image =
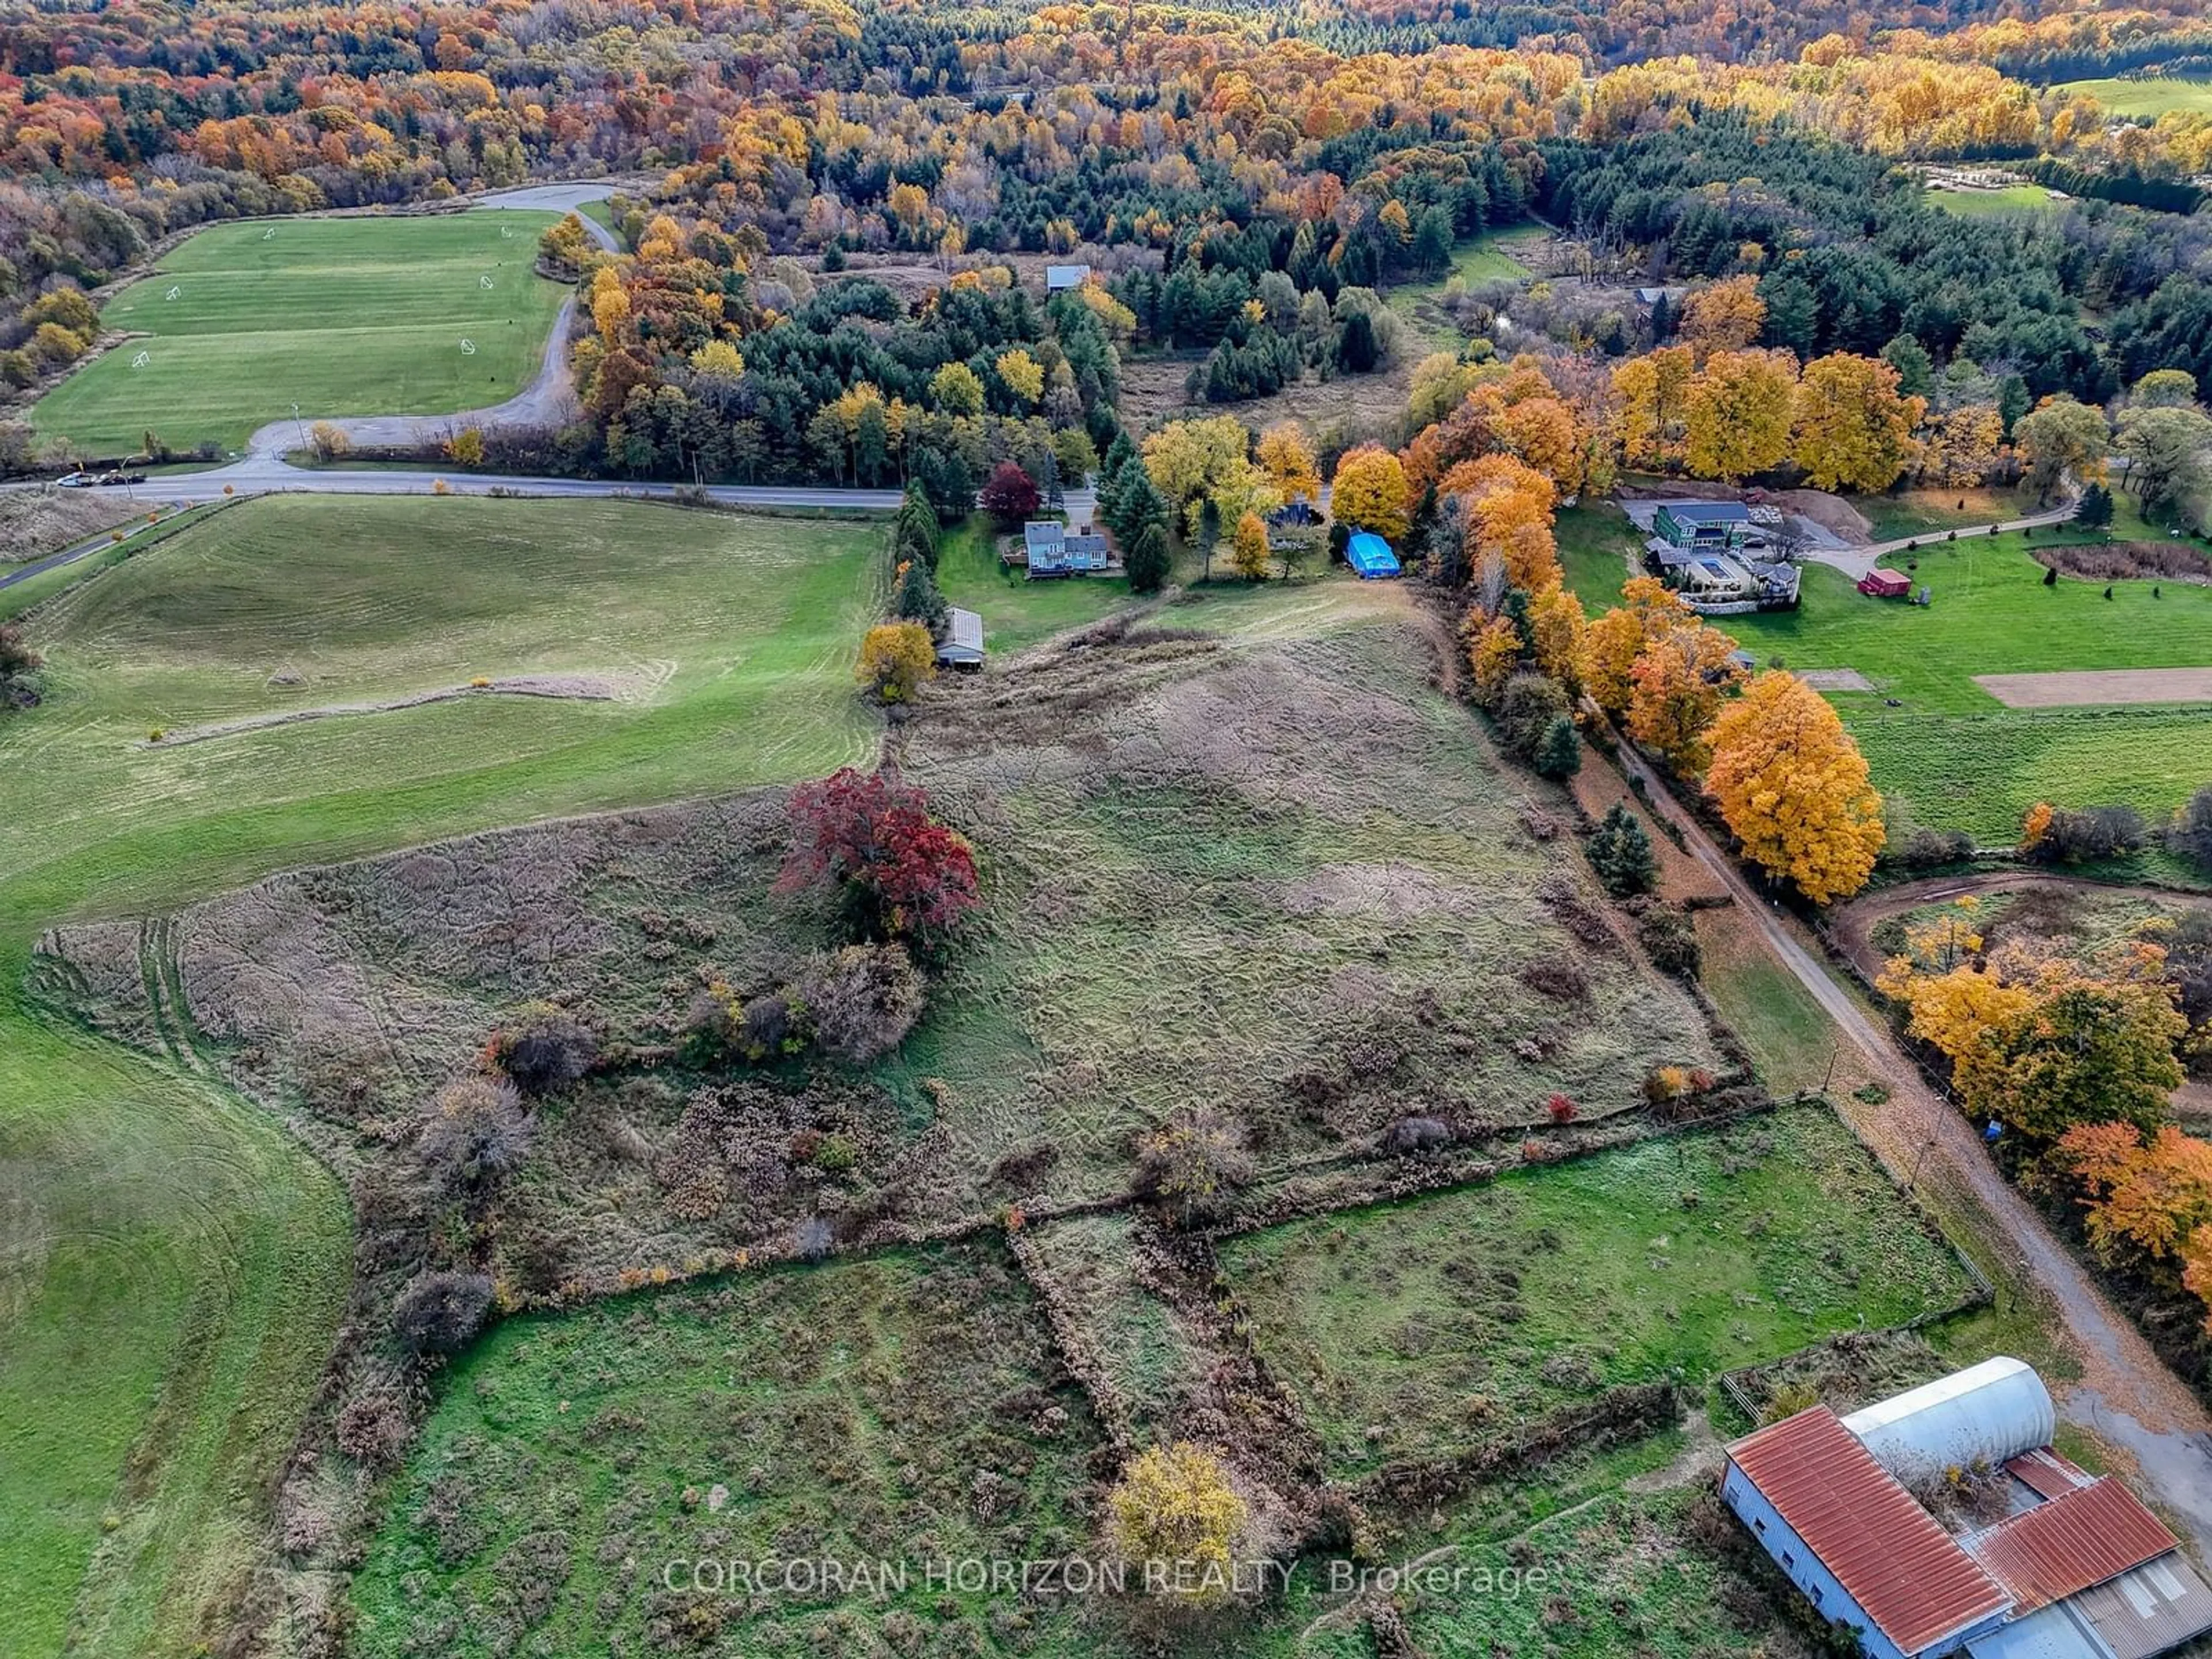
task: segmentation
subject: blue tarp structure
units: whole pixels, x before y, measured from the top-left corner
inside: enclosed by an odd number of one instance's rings
[[[1351,535],[1346,546],[1346,560],[1362,580],[1393,577],[1401,574],[1400,562],[1387,542],[1378,535],[1365,531]]]

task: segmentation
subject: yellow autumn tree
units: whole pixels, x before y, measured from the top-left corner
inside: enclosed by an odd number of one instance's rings
[[[1722,708],[1712,722],[1705,788],[1749,859],[1771,874],[1788,880],[1814,904],[1826,905],[1854,894],[1867,882],[1885,839],[1880,794],[1870,787],[1868,765],[1831,704],[1794,674],[1773,671],[1753,678],[1741,696]]]
[[[1767,310],[1757,293],[1757,279],[1747,274],[1722,280],[1691,294],[1684,304],[1679,336],[1700,357],[1715,351],[1737,351],[1747,347],[1759,336]]]
[[[1796,383],[1795,359],[1785,350],[1716,351],[1690,382],[1684,402],[1684,465],[1693,476],[1735,482],[1777,466],[1790,453]]]
[[[1376,445],[1363,445],[1346,452],[1338,463],[1333,483],[1331,511],[1336,520],[1353,529],[1370,531],[1394,543],[1404,536],[1408,524],[1406,477],[1398,456]]]
[[[931,398],[938,408],[951,415],[972,416],[981,413],[984,406],[984,389],[980,378],[963,362],[956,362],[945,364],[934,373],[930,381]]]
[[[1321,482],[1315,456],[1298,424],[1287,421],[1271,425],[1261,434],[1256,449],[1257,464],[1268,474],[1285,502],[1303,496],[1313,503],[1320,501]]]
[[[1680,460],[1681,429],[1692,370],[1692,354],[1686,346],[1663,347],[1620,363],[1612,373],[1612,385],[1620,402],[1620,434],[1624,457],[1632,466],[1653,470],[1663,469]]]
[[[917,623],[885,623],[871,629],[864,637],[854,677],[873,695],[886,704],[908,702],[936,672],[935,647],[928,629]]]
[[[1922,477],[1938,487],[1963,489],[1978,488],[2002,471],[2008,457],[2001,412],[1991,404],[1963,404],[1930,417],[1922,433]]]
[[[1473,631],[1468,640],[1468,653],[1475,701],[1485,708],[1496,708],[1519,664],[1522,643],[1512,621],[1502,616],[1484,620],[1479,611],[1471,613],[1468,622]]]
[[[1231,560],[1237,574],[1249,580],[1258,581],[1267,577],[1269,560],[1269,545],[1266,524],[1256,513],[1247,512],[1237,520],[1232,540]]]
[[[1025,404],[1035,404],[1042,396],[1044,382],[1043,369],[1025,349],[1017,347],[1003,353],[996,359],[994,366],[996,373],[1010,391]]]
[[[1816,489],[1873,492],[1887,489],[1917,456],[1911,434],[1924,409],[1923,399],[1899,396],[1898,370],[1880,359],[1838,351],[1806,365],[1796,390],[1791,439],[1793,459]]]
[[[1189,1442],[1152,1448],[1133,1459],[1107,1500],[1109,1541],[1123,1560],[1143,1570],[1143,1583],[1164,1593],[1200,1603],[1225,1600],[1233,1589],[1231,1549],[1249,1514],[1248,1506],[1231,1485],[1225,1468],[1213,1455]]]
[[[1628,707],[1628,729],[1638,744],[1663,758],[1676,772],[1686,775],[1702,775],[1711,757],[1709,732],[1724,698],[1741,677],[1729,659],[1736,641],[1694,615],[1684,611],[1648,637],[1631,671],[1632,687]]]
[[[1528,622],[1537,666],[1572,694],[1580,689],[1587,631],[1585,614],[1579,599],[1564,586],[1555,583],[1535,595],[1529,606]]]

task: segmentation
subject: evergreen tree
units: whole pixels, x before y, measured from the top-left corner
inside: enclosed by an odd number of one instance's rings
[[[1538,744],[1533,763],[1538,774],[1547,778],[1563,780],[1577,773],[1582,763],[1581,744],[1571,716],[1563,713],[1554,717]]]
[[[2102,484],[2091,483],[2081,492],[2074,522],[2083,528],[2098,529],[2108,527],[2113,520],[2114,504],[2111,491]]]
[[[1590,836],[1586,851],[1592,868],[1607,891],[1617,897],[1650,891],[1656,884],[1657,871],[1652,843],[1639,820],[1622,804],[1614,805]]]
[[[916,558],[905,562],[894,594],[893,615],[901,621],[918,623],[928,629],[933,638],[941,638],[949,622],[948,607],[934,580],[929,563]]]
[[[1170,558],[1165,528],[1161,521],[1149,520],[1126,544],[1125,565],[1133,592],[1142,593],[1157,592],[1164,583],[1170,568]]]

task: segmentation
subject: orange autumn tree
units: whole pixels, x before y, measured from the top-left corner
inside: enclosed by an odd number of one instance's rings
[[[1555,491],[1550,477],[1508,455],[1492,454],[1454,465],[1438,483],[1439,496],[1458,496],[1464,503],[1466,516],[1465,550],[1468,568],[1480,570],[1491,556],[1499,559],[1509,586],[1536,594],[1559,585],[1562,578],[1553,531]]]
[[[2187,1030],[2163,970],[2165,952],[2155,945],[2128,940],[2079,962],[2013,943],[1940,973],[1911,957],[1892,958],[1876,985],[1910,1009],[1911,1032],[1933,1044],[1950,1060],[1956,1097],[1971,1115],[2002,1120],[2038,1142],[2054,1142],[2077,1125],[2124,1121],[2147,1133],[2161,1125],[2183,1074],[2173,1048]]]
[[[1622,604],[1589,623],[1584,634],[1579,675],[1586,690],[1609,714],[1620,715],[1627,710],[1634,688],[1632,669],[1649,640],[1686,610],[1682,601],[1658,579],[1644,575],[1630,580],[1621,589]]]
[[[1712,724],[1705,789],[1747,857],[1771,875],[1789,880],[1813,903],[1826,905],[1858,891],[1870,875],[1885,837],[1880,794],[1870,787],[1867,763],[1832,706],[1796,675],[1771,671],[1752,680],[1741,696],[1721,709]]]
[[[1685,610],[1647,638],[1631,670],[1632,690],[1626,714],[1629,732],[1641,746],[1658,755],[1677,773],[1686,775],[1702,775],[1712,756],[1708,735],[1724,699],[1741,678],[1740,671],[1729,659],[1737,642]]]
[[[2053,1159],[2081,1182],[2086,1231],[2099,1255],[2110,1262],[2128,1244],[2156,1259],[2171,1259],[2203,1231],[2212,1228],[2212,1145],[2167,1123],[2147,1139],[2132,1123],[2078,1124],[2059,1139]]]
[[[1718,282],[1690,295],[1684,304],[1679,332],[1681,338],[1700,358],[1713,351],[1739,351],[1749,346],[1759,336],[1765,320],[1766,307],[1757,294],[1757,277],[1742,274]]]

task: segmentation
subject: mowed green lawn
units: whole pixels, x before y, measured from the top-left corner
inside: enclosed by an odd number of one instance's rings
[[[2053,89],[2063,94],[2078,94],[2094,98],[2108,111],[2117,115],[2152,118],[2172,111],[2212,112],[2212,78],[2158,77],[2144,78],[2116,77],[2076,81],[2059,84]]]
[[[550,213],[485,210],[434,217],[302,218],[216,226],[188,239],[106,307],[104,327],[145,336],[110,349],[35,404],[31,421],[40,434],[68,437],[88,456],[136,452],[149,429],[179,452],[210,440],[236,449],[258,425],[291,414],[295,400],[303,416],[453,412],[495,404],[520,391],[537,374],[551,322],[568,291],[533,273],[536,239],[556,217]]]
[[[10,1654],[189,1654],[258,1547],[269,1480],[289,1448],[342,1311],[350,1251],[339,1187],[258,1108],[49,1020],[21,1000],[27,955],[40,927],[70,916],[163,908],[286,868],[557,813],[660,800],[817,775],[869,755],[872,725],[850,693],[852,653],[874,588],[881,531],[871,524],[749,519],[615,502],[282,497],[228,507],[42,611],[27,627],[52,669],[46,705],[0,721],[0,1644]],[[590,702],[489,696],[148,749],[146,731],[291,707],[375,699],[525,672],[619,676],[628,700]]]
[[[1964,830],[1993,844],[2010,842],[2027,808],[2040,799],[2063,805],[2130,804],[2156,817],[2212,778],[2212,710],[2203,706],[2007,709],[1973,682],[1975,674],[2212,665],[2212,588],[2136,581],[2105,585],[2065,579],[2048,587],[2020,535],[1924,545],[1913,578],[1930,587],[1934,603],[1926,609],[1858,595],[1849,579],[1824,565],[1807,568],[1798,612],[1724,618],[1720,623],[1763,662],[1778,658],[1790,669],[1856,668],[1877,689],[1832,696],[1868,755],[1875,783],[1919,824]]]
[[[1972,217],[1985,217],[2026,212],[2048,212],[2057,204],[2051,191],[2039,185],[2024,184],[1997,190],[1973,190],[1929,189],[1923,194],[1926,204],[1953,214]]]

